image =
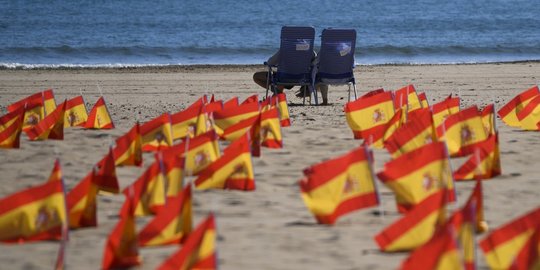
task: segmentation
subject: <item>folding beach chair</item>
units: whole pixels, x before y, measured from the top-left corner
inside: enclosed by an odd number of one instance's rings
[[[321,83],[332,85],[342,85],[346,84],[349,86],[348,93],[348,102],[351,98],[351,83],[353,87],[355,100],[357,99],[356,85],[353,71],[354,67],[354,59],[356,39],[356,29],[334,29],[330,28],[323,30],[321,38],[321,47],[318,55],[319,59],[317,67],[317,75],[314,84]]]
[[[274,93],[278,85],[289,86],[307,86],[310,94],[314,93],[314,73],[312,67],[313,50],[315,33],[315,29],[311,27],[283,26],[281,30],[281,38],[279,54],[279,62],[277,66],[272,66],[265,62],[268,67],[268,74],[266,92],[266,97],[268,97],[268,93],[271,88]],[[317,96],[315,93],[315,104],[318,104]],[[305,94],[303,102],[305,105]]]

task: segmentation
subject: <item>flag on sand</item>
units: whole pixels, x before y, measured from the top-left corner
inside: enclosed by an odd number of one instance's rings
[[[460,111],[460,97],[453,97],[450,94],[446,99],[438,103],[434,104],[431,108],[434,126],[436,128],[440,126],[448,116],[456,113]]]
[[[531,100],[540,94],[540,90],[537,85],[521,93],[515,97],[502,107],[497,112],[501,119],[506,124],[511,127],[521,127],[521,123],[518,118],[517,115]]]
[[[216,241],[217,233],[213,214],[210,214],[203,222],[199,224],[191,234],[189,234],[186,240],[180,249],[163,262],[157,269],[160,270],[194,269],[204,269],[206,270],[217,269],[218,259],[217,261]]]
[[[134,210],[134,214],[137,216],[145,216],[155,214],[165,205],[165,195],[164,176],[159,162],[155,162],[149,166],[145,172],[132,184],[124,189],[123,192],[129,200],[133,200],[131,203]],[[129,195],[131,191],[134,194]]]
[[[510,269],[514,270],[523,269],[536,270],[540,269],[540,226],[535,229],[533,234],[525,244],[516,256],[510,268]]]
[[[378,173],[378,178],[390,189],[394,192],[399,212],[406,212],[414,207],[428,196],[444,188],[448,193],[447,201],[452,202],[456,200],[453,180],[451,171],[449,167],[449,160],[444,143],[436,142],[424,146],[401,156],[384,164],[384,170]],[[407,163],[407,166],[402,165]]]
[[[453,174],[454,179],[457,180],[489,179],[497,176],[501,174],[500,153],[499,149],[498,134],[489,136],[486,140],[475,145],[470,150],[466,150],[473,154]]]
[[[115,144],[113,151],[116,166],[125,166],[130,165],[137,166],[141,166],[143,161],[142,156],[142,142],[140,132],[140,128],[139,123],[136,123],[127,133],[120,137],[116,139]]]
[[[92,169],[89,174],[85,177],[68,193],[66,198],[69,217],[69,228],[74,229],[84,227],[93,227],[97,226],[96,205],[96,198],[98,190],[95,184],[98,179],[95,169]]]
[[[420,101],[422,108],[429,108],[429,102],[428,102],[426,94],[423,92],[422,92],[418,94],[418,97]]]
[[[33,94],[18,101],[12,104],[7,107],[8,112],[12,112],[16,110],[21,107],[23,107],[27,104],[34,103],[34,101],[39,100],[40,106],[42,106],[43,114],[47,115],[53,112],[56,108],[56,104],[54,94],[52,89],[48,89],[43,91]]]
[[[305,178],[299,182],[303,200],[309,210],[315,217],[319,223],[326,224],[334,224],[339,217],[354,211],[364,208],[378,205],[379,201],[373,175],[373,165],[371,159],[371,152],[364,147],[360,147],[344,155],[312,166],[304,170]]]
[[[112,148],[110,148],[108,153],[103,157],[101,161],[99,161],[97,165],[99,169],[97,173],[97,178],[95,183],[98,189],[98,190],[112,193],[117,194],[120,192],[118,180],[116,173],[116,169],[114,157],[114,153]]]
[[[66,101],[66,109],[64,115],[64,127],[84,126],[88,118],[85,104],[82,96],[78,96]]]
[[[255,183],[250,148],[251,143],[250,134],[246,133],[245,135],[233,142],[224,150],[224,154],[218,159],[200,172],[198,177],[194,182],[197,189],[209,189],[213,188],[218,189],[232,189],[249,191],[255,189]]]
[[[387,252],[404,251],[413,250],[427,242],[433,235],[439,226],[445,223],[446,215],[446,203],[447,191],[442,189],[428,196],[410,211],[398,220],[386,228],[375,236],[375,241],[381,250]]]
[[[142,150],[146,152],[147,151],[156,151],[170,147],[173,143],[171,124],[171,119],[169,113],[165,113],[149,121],[140,126],[140,132],[142,139]]]
[[[484,141],[488,137],[483,124],[481,115],[476,106],[472,106],[457,113],[448,116],[442,125],[437,128],[437,136],[440,141],[446,142],[450,156],[461,156],[468,153],[463,152],[464,148],[470,147],[475,144]]]
[[[489,136],[491,135],[495,135],[497,131],[496,122],[495,109],[494,104],[490,104],[486,106],[482,110],[481,114],[482,120],[486,134]]]
[[[384,143],[399,129],[403,126],[402,117],[403,110],[397,109],[394,115],[384,126],[384,128],[379,128],[373,129],[364,133],[366,137],[362,145],[368,145],[374,148],[380,149],[384,148]]]
[[[65,196],[63,186],[63,181],[47,181],[46,183],[23,190],[10,195],[4,198],[0,199],[0,241],[7,242],[18,242],[46,240],[59,240],[62,236],[62,227],[67,225]]]
[[[368,139],[368,135],[375,133],[375,129],[384,129],[386,128],[385,124],[394,116],[394,108],[392,94],[391,92],[377,92],[372,95],[364,96],[354,101],[348,102],[345,106],[345,113],[347,122],[353,133],[355,139]]]
[[[393,158],[396,158],[408,152],[412,151],[432,142],[436,141],[435,131],[434,130],[431,113],[429,109],[418,109],[414,112],[418,115],[410,120],[399,128],[389,137],[385,140],[384,145]]]
[[[408,85],[404,87],[394,91],[394,107],[402,109],[406,113],[408,113],[416,110],[422,108],[422,104],[418,96],[414,85]]]
[[[59,159],[56,159],[52,170],[48,179],[49,182],[56,181],[62,181],[62,172],[60,163]]]
[[[279,112],[277,107],[273,107],[261,113],[260,118],[260,137],[261,145],[265,147],[272,148],[282,148],[283,146],[281,128],[279,116]]]
[[[259,102],[250,102],[248,103],[241,104],[238,106],[230,106],[228,107],[224,105],[224,110],[214,112],[213,116],[214,118],[215,124],[218,130],[225,130],[229,127],[245,119],[248,119],[255,116],[259,114]],[[220,134],[220,132],[217,133]]]
[[[25,131],[30,140],[43,140],[50,139],[63,140],[64,122],[64,114],[66,106],[66,101],[60,105],[51,113],[44,118],[35,125]]]
[[[161,212],[158,213],[139,233],[138,239],[140,246],[154,246],[176,244],[181,243],[192,230],[192,209],[191,186],[187,185],[180,194],[174,197],[169,197],[166,205]]]
[[[16,110],[5,115],[0,118],[0,148],[20,148],[20,134],[21,136],[24,120],[24,108],[20,108]]]
[[[490,268],[495,269],[510,269],[518,257],[521,250],[522,250],[526,247],[527,243],[533,236],[540,226],[540,207],[492,231],[489,235],[480,242],[480,246],[484,253],[487,262]]]
[[[535,96],[522,110],[517,113],[517,117],[520,122],[521,129],[526,130],[536,131],[540,130],[540,95]]]
[[[92,129],[112,129],[115,127],[112,119],[107,108],[106,103],[103,97],[100,97],[96,102],[94,106],[91,110],[89,114],[86,122],[83,128]]]
[[[161,162],[161,166],[163,167],[163,172],[165,176],[166,180],[166,198],[175,197],[179,195],[182,191],[184,183],[184,173],[185,159],[177,156],[161,156],[157,152],[156,162]]]

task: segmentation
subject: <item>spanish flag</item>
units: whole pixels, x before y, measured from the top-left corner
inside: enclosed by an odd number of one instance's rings
[[[257,103],[259,102],[258,96],[257,94],[253,94],[253,95],[247,97],[240,105],[254,102]]]
[[[453,173],[454,179],[457,180],[489,179],[497,176],[501,174],[500,154],[498,138],[498,134],[494,135],[491,135],[488,139],[473,146],[466,152],[472,152],[472,154],[466,162],[458,169]]]
[[[526,246],[527,242],[531,239],[535,232],[540,226],[540,208],[538,208],[508,223],[493,231],[485,238],[480,242],[480,246],[484,253],[488,265],[493,269],[509,269],[519,255],[519,252]]]
[[[520,122],[521,129],[525,130],[529,130],[536,131],[540,130],[540,94],[531,100],[524,108],[517,113],[517,117]]]
[[[448,116],[444,123],[437,128],[437,136],[440,141],[446,142],[450,156],[460,156],[467,154],[462,150],[483,141],[488,137],[485,131],[481,116],[476,106],[473,106],[469,108]]]
[[[265,111],[260,113],[260,127],[261,145],[268,148],[282,148],[283,146],[281,128],[279,116],[279,112],[277,107],[273,107]]]
[[[521,269],[536,270],[540,269],[540,227],[537,227],[535,231],[528,241],[525,243],[524,247],[520,250],[509,269],[516,270]]]
[[[435,128],[439,127],[445,120],[448,116],[460,112],[460,97],[453,97],[450,94],[446,99],[440,102],[435,104],[431,107],[433,120]]]
[[[255,129],[260,128],[254,126],[259,125],[261,121],[260,117],[260,113],[256,115],[247,119],[242,120],[237,123],[230,126],[226,129],[224,130],[222,135],[220,136],[223,140],[230,141],[234,141],[243,136],[249,131]]]
[[[220,152],[218,142],[218,137],[214,130],[211,130],[206,133],[193,138],[187,138],[179,144],[174,145],[167,149],[162,150],[161,153],[166,160],[170,156],[176,156],[185,158],[185,171],[186,175],[196,175],[201,171],[220,157]]]
[[[182,139],[189,136],[193,137],[195,133],[195,127],[201,111],[200,107],[203,105],[196,106],[192,106],[182,111],[172,114],[171,115],[171,123],[173,136],[173,140]]]
[[[368,135],[375,133],[375,129],[385,129],[385,124],[393,117],[394,113],[393,97],[391,92],[380,92],[369,96],[362,97],[354,101],[348,102],[345,106],[345,111],[347,122],[353,133],[355,139],[368,139]]]
[[[66,105],[66,109],[64,115],[64,127],[84,126],[88,118],[85,104],[82,96],[78,96],[67,101]]]
[[[165,182],[161,164],[159,162],[155,162],[149,166],[145,172],[131,185],[125,188],[123,192],[129,199],[133,200],[132,204],[134,208],[134,214],[137,216],[144,216],[156,214],[165,204],[166,199],[165,188]],[[131,191],[133,188],[134,196],[128,196]]]
[[[394,108],[400,108],[407,113],[422,108],[422,105],[415,88],[414,85],[409,85],[394,91]]]
[[[231,126],[243,120],[251,118],[259,114],[259,102],[250,102],[249,103],[241,104],[235,107],[229,106],[231,107],[224,106],[224,110],[214,112],[213,116],[216,126],[221,130],[225,130]]]
[[[363,145],[368,145],[377,149],[384,149],[384,144],[403,124],[402,119],[403,121],[402,115],[403,111],[401,109],[397,109],[394,115],[385,125],[380,128],[373,129],[365,134],[367,138],[364,140]]]
[[[182,192],[184,175],[184,166],[185,162],[184,158],[176,156],[163,156],[158,153],[156,162],[161,162],[166,180],[166,198],[178,196]]]
[[[412,118],[395,131],[383,144],[394,159],[404,154],[412,151],[432,142],[437,141],[433,125],[431,111],[428,109],[417,109],[414,113],[420,112],[416,117]]]
[[[450,269],[455,270],[466,269],[463,264],[463,261],[460,255],[460,250],[455,235],[454,229],[450,226],[446,226],[436,233],[433,236],[428,242],[412,252],[408,258],[403,262],[400,269],[405,270],[445,270]]]
[[[334,224],[339,217],[349,213],[360,209],[378,205],[379,201],[373,176],[373,165],[370,159],[371,152],[364,147],[360,147],[344,155],[312,166],[304,170],[305,178],[299,182],[303,200],[307,207],[320,224]]]
[[[52,113],[48,115],[36,125],[30,128],[25,131],[30,140],[44,140],[48,139],[63,140],[64,122],[64,114],[66,106],[66,102],[64,102],[55,109]]]
[[[83,128],[90,129],[114,129],[114,124],[106,105],[105,99],[101,96],[96,102],[94,106],[91,110],[86,122]]]
[[[97,173],[97,177],[96,184],[98,190],[107,192],[115,194],[118,194],[120,191],[118,180],[116,173],[116,169],[114,157],[114,153],[112,148],[110,148],[108,153],[99,161],[97,165],[99,169]]]
[[[161,212],[158,213],[139,233],[138,237],[140,246],[155,246],[177,244],[181,243],[192,231],[192,198],[191,185],[189,185],[180,193],[174,197],[169,197],[166,205]]]
[[[426,94],[423,92],[422,92],[418,94],[418,97],[420,101],[422,108],[429,108],[429,102],[428,102]]]
[[[502,107],[497,112],[501,119],[506,124],[511,127],[521,127],[521,123],[516,115],[524,108],[525,108],[530,101],[537,96],[540,95],[540,91],[537,85],[531,88],[521,93],[515,97]]]
[[[62,173],[60,162],[61,161],[57,158],[55,161],[53,168],[48,179],[49,182],[56,181],[62,181],[63,178]]]
[[[446,190],[441,189],[436,192],[428,196],[409,212],[375,236],[375,241],[381,250],[386,252],[405,251],[416,249],[426,243],[433,235],[438,227],[444,224],[446,217]]]
[[[166,148],[172,146],[173,142],[171,124],[170,113],[165,113],[149,121],[140,126],[140,131],[142,139],[142,151],[146,152],[155,151]]]
[[[287,127],[291,125],[290,118],[287,101],[285,93],[280,93],[271,97],[271,104],[273,104],[278,107],[280,122],[282,127]]]
[[[115,144],[113,151],[115,162],[115,166],[124,166],[128,165],[141,166],[143,161],[142,156],[142,142],[140,132],[140,127],[138,121],[127,133],[120,137],[116,139]]]
[[[98,179],[96,172],[93,168],[90,173],[84,178],[68,193],[66,197],[69,216],[69,227],[73,229],[85,227],[93,227],[97,226],[96,205],[96,198],[98,190],[95,184]]]
[[[63,185],[63,181],[49,181],[41,185],[29,188],[25,190],[17,192],[4,198],[0,199],[0,241],[7,242],[18,242],[46,240],[60,240],[62,236],[62,226],[67,226],[66,209],[66,205]]]
[[[481,113],[482,120],[484,127],[485,132],[488,136],[495,135],[497,131],[496,122],[496,118],[495,113],[494,104],[490,104],[483,108],[483,109]]]
[[[40,121],[44,119],[46,115],[45,110],[43,104],[43,99],[40,97],[38,97],[33,99],[29,100],[24,104],[22,108],[24,108],[25,112],[24,116],[23,131],[28,130],[37,125]]]
[[[189,234],[182,247],[157,268],[158,270],[203,269],[207,270],[216,269],[218,264],[216,248],[216,239],[217,233],[213,214],[210,214],[204,221],[197,226],[193,232]]]
[[[20,148],[20,135],[21,135],[24,122],[24,108],[20,108],[17,110],[9,113],[1,117],[0,118],[0,148]]]
[[[223,155],[200,172],[198,177],[194,182],[197,189],[209,189],[213,188],[218,189],[232,189],[248,191],[255,189],[255,183],[250,148],[251,142],[250,135],[249,133],[233,142],[225,149]]]
[[[384,170],[377,174],[378,178],[390,189],[394,192],[399,212],[405,212],[409,211],[428,196],[444,188],[447,192],[447,201],[452,202],[456,200],[453,180],[451,171],[449,167],[449,160],[444,143],[439,142],[435,142],[416,149],[388,162],[384,166]]]
[[[109,236],[107,240],[104,252],[102,264],[102,269],[108,270],[106,269],[128,268],[133,266],[140,265],[142,261],[138,249],[138,242],[136,230],[136,224],[134,214],[134,207],[130,198],[126,198],[126,201],[123,206],[120,213],[120,219],[119,221]]]
[[[459,244],[461,252],[461,256],[465,269],[470,270],[476,269],[476,259],[477,261],[476,252],[475,227],[475,208],[474,204],[468,203],[461,209],[453,213],[445,226],[450,226],[454,227],[455,232],[457,240]]]
[[[229,109],[234,108],[239,106],[239,100],[237,96],[235,96],[223,103],[223,109]]]
[[[16,110],[20,107],[24,107],[28,103],[33,103],[35,100],[39,100],[43,110],[44,115],[47,115],[53,112],[56,108],[56,104],[54,94],[52,89],[48,89],[31,95],[16,102],[12,104],[7,107],[8,112],[12,112]]]

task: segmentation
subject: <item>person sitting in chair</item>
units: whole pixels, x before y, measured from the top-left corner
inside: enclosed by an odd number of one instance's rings
[[[260,71],[254,73],[253,78],[254,82],[265,89],[266,89],[268,82],[268,71]],[[328,105],[328,100],[327,96],[328,92],[328,85],[321,83],[315,85],[316,90],[320,91],[323,101],[320,105]],[[267,64],[270,66],[277,66],[279,62],[280,53],[278,51],[267,60]],[[296,94],[297,97],[303,97],[310,94],[309,93],[307,86],[301,86],[300,90]],[[280,93],[285,89],[292,89],[295,85],[290,85],[286,86],[282,85],[277,85],[277,92]],[[316,52],[312,50],[312,64],[313,66],[317,64],[318,60]]]

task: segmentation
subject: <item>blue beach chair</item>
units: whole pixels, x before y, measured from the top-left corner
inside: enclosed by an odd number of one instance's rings
[[[314,92],[314,74],[312,66],[313,50],[315,33],[315,29],[311,27],[283,26],[281,30],[281,39],[279,53],[279,62],[277,66],[269,65],[266,61],[264,64],[268,66],[268,74],[266,92],[266,97],[268,97],[268,93],[271,88],[274,93],[278,85],[289,86],[307,86],[310,94]],[[315,104],[318,104],[317,96],[315,93]],[[305,105],[305,94],[303,102]]]
[[[356,85],[353,71],[354,67],[354,59],[356,39],[356,29],[336,29],[330,28],[323,30],[321,38],[321,47],[318,55],[319,59],[317,67],[317,73],[315,83],[322,83],[330,85],[343,85],[347,84],[349,86],[348,93],[348,102],[351,98],[351,83],[353,87],[355,100],[357,99]]]

